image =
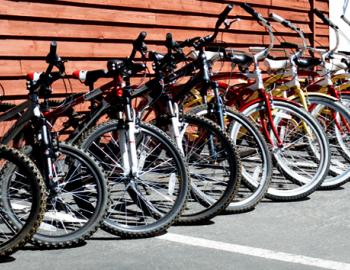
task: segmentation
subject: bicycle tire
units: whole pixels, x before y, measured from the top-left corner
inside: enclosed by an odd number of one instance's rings
[[[119,147],[114,137],[119,128],[118,121],[114,120],[110,120],[87,131],[83,137],[80,144],[83,149],[85,149],[103,164],[105,170],[108,174],[108,182],[111,187],[111,192],[112,203],[102,228],[108,232],[126,238],[141,238],[154,236],[163,232],[177,220],[184,209],[187,199],[189,191],[189,175],[187,166],[184,161],[184,158],[180,151],[173,141],[161,130],[147,123],[138,123],[136,141],[137,147],[140,170],[145,169],[152,164],[160,165],[157,172],[165,171],[164,182],[154,184],[151,180],[162,180],[158,177],[154,176],[148,176],[151,179],[144,179],[149,173],[142,174],[140,172],[136,179],[125,175],[125,183],[119,179],[122,174],[123,169],[118,163],[118,157],[113,155],[119,154]],[[161,155],[168,155],[172,158],[167,163],[173,161],[176,169],[169,172],[169,168],[165,167],[161,156],[156,156],[152,154],[152,150],[146,151],[147,147],[152,147],[154,143],[158,143],[166,148]],[[161,211],[168,206],[164,201],[163,194],[156,193],[153,200],[147,192],[151,192],[151,187],[159,186],[165,186],[164,191],[169,193],[170,199],[174,203],[169,206],[170,210],[162,216]],[[141,144],[149,141],[150,146]],[[121,191],[122,197],[116,194]],[[95,150],[91,145],[96,145]],[[108,133],[114,133],[110,137]],[[147,141],[148,137],[152,139]],[[115,177],[113,173],[117,173]],[[143,191],[138,187],[142,187]],[[99,155],[99,152],[104,154]]]
[[[346,158],[346,152],[342,150],[340,138],[344,144],[348,144],[350,141],[350,134],[346,132],[339,134],[339,128],[336,124],[340,125],[342,121],[340,115],[350,124],[350,111],[339,101],[335,100],[331,97],[316,95],[312,93],[308,93],[307,98],[310,110],[309,111],[322,126],[330,142],[331,160],[329,171],[320,188],[323,189],[333,189],[341,186],[347,182],[350,178],[350,160]],[[333,117],[334,113],[337,117],[337,124],[329,116]],[[298,97],[293,101],[299,102]],[[346,151],[350,151],[350,147],[347,147]],[[344,125],[342,125],[343,129]]]
[[[191,197],[187,204],[186,209],[179,219],[179,223],[192,224],[206,222],[222,212],[229,205],[236,195],[240,183],[241,175],[241,164],[234,145],[225,132],[221,131],[220,127],[208,119],[199,116],[186,113],[182,117],[180,134],[183,144],[182,148],[184,152],[189,169],[191,181]]]
[[[286,121],[291,120],[291,126],[299,124],[294,118],[299,117],[303,123],[306,123],[308,127],[306,130],[311,130],[315,136],[317,142],[294,145],[297,150],[309,151],[310,146],[312,148],[318,147],[320,154],[318,157],[312,153],[307,152],[311,161],[319,160],[319,163],[314,162],[306,168],[316,169],[312,176],[311,180],[307,180],[305,175],[296,174],[295,169],[290,168],[294,163],[282,161],[283,150],[275,147],[272,151],[272,155],[275,167],[272,184],[273,186],[268,189],[266,196],[271,199],[281,201],[286,201],[299,200],[308,196],[314,192],[322,183],[327,174],[330,163],[329,146],[327,138],[320,124],[313,118],[311,114],[291,102],[279,100],[273,100],[273,107],[274,113],[279,116],[274,118],[275,125],[279,124],[282,119]],[[264,110],[264,103],[257,102],[246,108],[242,113],[247,116],[250,116],[254,113]],[[302,158],[299,152],[295,151],[295,157]],[[297,134],[295,137],[300,139],[305,137]],[[285,148],[291,156],[293,153],[287,148]],[[290,131],[297,130],[297,129],[295,127]],[[270,132],[271,137],[273,137],[271,129]],[[299,163],[294,164],[300,165],[304,165]],[[288,147],[294,146],[289,144]]]
[[[106,215],[109,201],[108,190],[103,170],[92,157],[75,146],[64,143],[59,143],[59,156],[54,164],[56,176],[54,176],[57,184],[57,194],[53,193],[51,189],[45,186],[48,193],[47,204],[47,208],[40,226],[37,231],[33,236],[32,241],[37,246],[48,248],[64,248],[78,245],[91,236],[101,225]],[[13,224],[21,224],[18,218],[14,213],[10,217]],[[82,201],[86,202],[85,209],[82,208]],[[81,175],[81,179],[77,180],[73,178]],[[90,193],[92,197],[87,197]],[[66,179],[67,175],[71,178]]]
[[[350,110],[350,94],[348,93],[341,93],[341,97],[340,100],[343,105],[349,110]],[[346,152],[346,157],[350,162],[350,151],[348,147],[347,146],[349,145],[345,145],[345,142],[340,138],[339,137],[340,134],[337,133],[337,137],[338,141],[344,152],[345,154]]]
[[[240,147],[237,140],[237,132],[233,133],[234,129],[239,129],[239,125],[243,126],[245,132],[249,132],[253,138],[250,141],[254,140],[257,148],[256,152],[258,153],[258,159],[261,159],[262,167],[259,181],[255,181],[247,172],[246,168],[250,167],[252,154],[241,158],[242,170],[242,180],[238,192],[238,197],[227,206],[226,211],[232,213],[239,213],[253,210],[256,206],[264,197],[271,182],[272,166],[271,154],[265,141],[260,132],[251,121],[240,113],[227,106],[224,109],[225,120],[230,122],[227,129],[228,136],[233,140],[233,144],[237,147],[240,153]],[[208,105],[204,104],[191,108],[190,112],[199,115],[206,115],[208,112]],[[243,146],[241,152],[245,151]]]
[[[17,150],[16,150],[0,144],[0,153],[1,167],[0,171],[1,175],[0,182],[0,235],[6,234],[5,240],[0,242],[0,257],[8,256],[23,246],[28,242],[39,227],[44,215],[46,204],[45,183],[39,171],[33,162],[25,155]],[[15,198],[12,202],[6,187],[11,183],[16,183],[16,188],[21,190],[21,197]],[[12,211],[16,211],[22,215],[22,224],[19,225],[12,223],[10,217]],[[24,195],[29,194],[29,201],[24,201]],[[16,173],[12,174],[14,168]],[[16,181],[18,176],[20,179]],[[10,180],[5,182],[5,179]],[[6,230],[2,227],[7,227]],[[2,235],[0,238],[3,239]]]

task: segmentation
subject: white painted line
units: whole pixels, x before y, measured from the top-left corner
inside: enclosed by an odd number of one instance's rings
[[[327,260],[316,258],[293,254],[281,252],[265,249],[239,245],[216,241],[208,240],[201,238],[186,236],[178,234],[168,233],[158,237],[156,237],[160,239],[179,243],[194,246],[219,250],[251,256],[260,257],[260,258],[276,260],[285,262],[290,263],[300,264],[309,266],[313,266],[326,269],[339,270],[350,270],[350,264],[335,261]]]

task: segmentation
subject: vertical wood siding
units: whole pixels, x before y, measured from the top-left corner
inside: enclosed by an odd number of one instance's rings
[[[180,40],[195,36],[202,36],[210,33],[215,23],[217,16],[227,3],[238,4],[245,1],[250,4],[265,16],[271,12],[275,12],[299,25],[305,32],[310,43],[323,47],[328,47],[329,38],[328,27],[322,25],[320,21],[314,17],[310,17],[308,12],[314,6],[328,13],[328,0],[248,0],[226,1],[202,0],[72,0],[10,1],[0,0],[0,81],[5,89],[6,98],[10,99],[23,98],[26,93],[24,80],[25,74],[31,71],[42,71],[46,66],[44,60],[49,48],[49,41],[53,39],[58,41],[58,52],[61,57],[70,61],[66,64],[68,74],[77,69],[86,69],[103,68],[107,58],[127,56],[130,52],[132,40],[136,38],[140,30],[148,33],[147,42],[149,49],[163,49],[161,45],[167,32],[172,32],[175,39]],[[228,46],[242,49],[252,46],[268,43],[268,36],[263,27],[259,26],[249,15],[236,5],[231,13],[231,17],[237,15],[241,17],[241,21],[232,25],[231,29],[224,34],[224,40]],[[277,37],[293,42],[299,41],[295,34],[274,22]],[[64,93],[64,87],[59,83],[55,88],[55,93]],[[73,83],[73,88],[81,90],[81,86]]]

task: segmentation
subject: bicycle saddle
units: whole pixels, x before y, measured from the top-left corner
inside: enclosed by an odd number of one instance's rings
[[[245,54],[231,54],[230,53],[229,58],[231,61],[231,62],[240,66],[249,66],[253,61],[253,57],[250,56]]]
[[[321,64],[323,62],[320,59],[316,58],[297,58],[294,60],[296,64],[299,68],[303,68],[307,69],[308,68],[312,68]]]

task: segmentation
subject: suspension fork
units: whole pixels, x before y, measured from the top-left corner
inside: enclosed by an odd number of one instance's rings
[[[133,176],[137,176],[138,170],[138,161],[136,145],[136,139],[135,135],[137,131],[136,124],[136,117],[133,111],[129,102],[128,101],[125,107],[125,121],[123,118],[122,112],[118,112],[118,116],[117,117],[119,126],[117,131],[120,147],[122,166],[124,170],[124,176],[132,175]]]
[[[50,131],[48,129],[44,119],[39,119],[42,123],[41,128],[39,135],[39,140],[41,140],[41,143],[45,158],[45,166],[44,166],[47,173],[46,173],[45,177],[47,177],[48,183],[51,183],[54,177],[53,165],[52,158],[52,150],[51,152],[52,144],[50,135]]]
[[[183,150],[182,140],[180,135],[181,125],[180,121],[178,104],[177,103],[173,103],[169,98],[168,102],[168,106],[169,112],[171,119],[171,126],[172,136],[180,150],[184,155],[184,148]]]
[[[211,81],[211,87],[214,93],[215,103],[215,112],[217,119],[218,123],[220,127],[223,131],[225,130],[224,115],[223,111],[224,109],[223,103],[221,98],[219,94],[219,88],[218,83],[217,81],[213,81],[212,83]]]
[[[220,123],[220,119],[224,120],[223,119],[223,115],[222,108],[221,106],[221,117],[218,117],[217,109],[216,105],[217,101],[215,104],[209,103],[208,104],[207,96],[206,96],[208,88],[208,84],[206,82],[206,85],[201,89],[202,103],[207,105],[207,116],[209,119],[213,119],[212,116],[213,116],[218,120],[216,121]],[[209,137],[207,142],[210,155],[215,159],[218,156],[214,144],[213,134],[209,134]],[[216,100],[220,98],[218,94],[218,83],[216,82],[211,82],[216,84],[216,86],[212,87],[216,89],[216,91],[214,90]],[[222,125],[220,124],[220,125],[221,129],[223,125],[223,130],[225,130],[224,123],[225,122],[221,121]]]
[[[136,115],[132,108],[129,101],[128,103],[127,101],[126,110],[126,118],[127,128],[128,144],[127,144],[129,148],[129,159],[130,163],[131,173],[134,176],[136,176],[138,171],[138,162],[136,144],[136,137],[135,135],[137,130],[136,129]]]

